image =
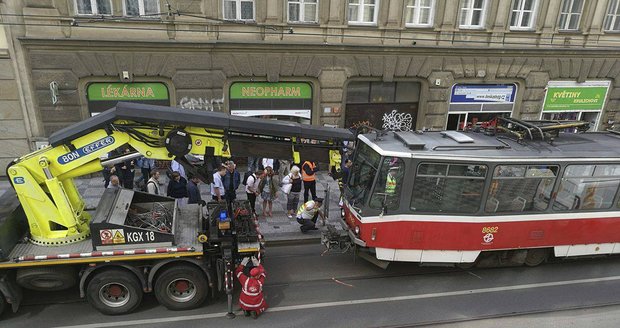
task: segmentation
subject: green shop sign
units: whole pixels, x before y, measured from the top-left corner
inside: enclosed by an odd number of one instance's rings
[[[544,102],[543,111],[569,111],[573,110],[577,111],[590,110],[602,110],[608,88],[605,86],[594,86],[590,87],[548,87],[547,93]]]
[[[161,83],[93,83],[88,86],[87,92],[89,101],[131,101],[154,100],[168,100],[169,98],[168,90],[165,84]]]
[[[233,83],[230,88],[230,99],[312,99],[312,89],[310,84],[301,82],[299,83],[285,83],[249,82],[237,83]]]

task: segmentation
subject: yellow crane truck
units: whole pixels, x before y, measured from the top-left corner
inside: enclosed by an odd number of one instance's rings
[[[211,182],[213,169],[221,159],[232,155],[277,158],[307,158],[328,161],[344,141],[353,139],[352,133],[343,129],[320,127],[287,122],[232,116],[223,113],[185,110],[176,108],[119,102],[114,108],[52,134],[49,138],[49,146],[14,160],[7,168],[7,175],[14,189],[6,192],[0,200],[0,313],[10,306],[16,312],[22,300],[22,288],[44,291],[56,291],[76,287],[93,307],[105,314],[121,314],[131,312],[140,304],[144,292],[153,292],[160,303],[171,310],[191,309],[200,305],[209,297],[227,294],[231,316],[232,272],[241,257],[261,253],[262,241],[246,202],[235,203],[233,213],[228,213],[226,204],[214,203],[179,206],[175,199],[127,189],[106,189],[94,213],[85,210],[85,204],[74,182],[74,178],[98,172],[106,166],[143,156],[151,159],[179,161],[191,174],[199,176],[205,182]],[[196,168],[184,159],[187,154],[204,156],[204,165]],[[130,146],[134,151],[107,159],[103,156],[122,146]]]

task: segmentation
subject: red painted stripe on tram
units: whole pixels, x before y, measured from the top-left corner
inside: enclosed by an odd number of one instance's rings
[[[400,221],[361,224],[356,218],[354,223],[360,227],[360,239],[366,242],[368,247],[375,247],[399,249],[438,250],[480,250],[525,248],[549,246],[588,244],[611,243],[620,242],[620,217],[615,218],[559,219],[547,220],[507,222],[465,223],[454,222]],[[352,216],[347,210],[347,220],[350,226]],[[373,229],[376,229],[375,240],[372,240]]]

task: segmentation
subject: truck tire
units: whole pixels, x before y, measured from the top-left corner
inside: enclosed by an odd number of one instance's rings
[[[195,308],[203,304],[208,294],[208,283],[205,275],[199,268],[189,265],[179,265],[166,268],[156,279],[154,287],[154,292],[158,302],[170,310],[186,310]]]
[[[111,315],[117,315],[129,313],[139,306],[141,302],[143,294],[142,287],[137,277],[132,273],[128,271],[117,269],[111,269],[96,274],[88,283],[86,291],[88,302],[97,310],[104,314]]]
[[[19,269],[16,274],[16,281],[21,287],[32,290],[39,291],[58,291],[67,289],[74,286],[77,282],[78,275],[74,267],[64,266],[40,267]]]

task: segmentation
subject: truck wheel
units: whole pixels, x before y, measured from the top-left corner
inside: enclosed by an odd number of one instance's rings
[[[142,288],[140,282],[134,274],[124,270],[113,269],[104,271],[95,275],[88,284],[87,289],[87,297],[88,301],[92,306],[103,314],[114,315],[129,313],[133,311],[141,302],[143,294]]]
[[[54,267],[49,267],[27,268],[17,270],[16,279],[17,283],[24,288],[37,291],[58,291],[67,289],[74,286],[77,282],[77,274],[74,268],[67,266],[58,266]]]
[[[201,305],[205,300],[208,294],[208,285],[205,274],[199,269],[193,266],[187,265],[181,265],[179,266],[173,266],[166,269],[159,275],[155,282],[154,291],[156,297],[160,304],[171,310],[186,310],[195,308]]]

